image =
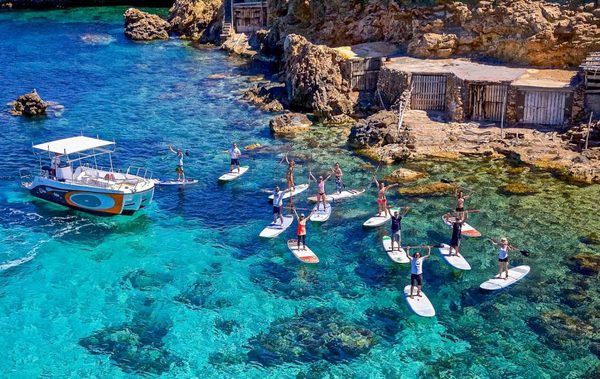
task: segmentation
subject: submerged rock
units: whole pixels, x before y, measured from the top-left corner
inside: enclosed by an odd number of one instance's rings
[[[122,283],[129,283],[132,287],[141,291],[148,291],[157,289],[162,287],[173,279],[171,273],[152,273],[142,269],[138,269],[130,272],[123,276]]]
[[[24,95],[18,97],[12,104],[11,114],[17,116],[23,115],[24,116],[36,116],[45,114],[47,107],[48,109],[49,104],[43,100],[41,98],[35,89],[33,91]]]
[[[449,183],[435,182],[437,183],[431,183],[419,186],[403,188],[399,189],[399,193],[403,195],[414,196],[445,196],[452,195],[455,193],[457,186],[453,184]]]
[[[498,193],[505,195],[521,195],[519,196],[533,195],[539,193],[538,190],[526,184],[522,183],[512,182],[514,183],[508,183],[498,188]]]
[[[199,280],[194,283],[179,295],[175,297],[175,300],[185,305],[191,309],[197,310],[202,308],[213,309],[220,309],[232,306],[234,304],[229,300],[221,297],[220,298],[213,285],[210,281]]]
[[[250,349],[248,353],[248,360],[253,361],[266,365],[300,362],[304,363],[322,360],[330,362],[336,362],[354,359],[370,351],[376,342],[375,335],[370,330],[344,320],[340,311],[329,308],[316,308],[303,311],[301,315],[282,319],[272,323],[267,332],[259,334],[248,342]]]
[[[288,113],[286,114],[280,115],[270,120],[270,126],[271,132],[277,135],[294,135],[298,133],[304,132],[309,130],[312,123],[305,114],[297,113]]]
[[[92,354],[106,355],[125,372],[146,375],[160,375],[167,372],[174,366],[180,363],[180,359],[165,349],[163,340],[171,326],[158,323],[134,323],[126,324],[116,327],[108,327],[97,332],[88,337],[80,339],[79,344],[85,348]]]
[[[170,26],[169,23],[157,15],[152,14],[141,11],[135,8],[130,8],[124,13],[125,25],[125,35],[132,40],[140,41],[163,40],[170,38],[168,32]]]
[[[350,84],[345,78],[347,77],[345,60],[341,54],[335,50],[326,46],[313,44],[300,35],[290,34],[285,39],[284,47],[285,79],[288,97],[291,106],[313,112],[317,117],[325,119],[336,115],[353,113],[355,103]]]
[[[394,171],[390,174],[381,179],[386,182],[393,183],[401,183],[413,181],[429,176],[426,173],[413,171],[405,168],[401,168]]]
[[[600,273],[600,256],[592,253],[580,253],[570,258],[573,268],[578,272],[585,275],[595,275]]]
[[[585,244],[588,245],[600,245],[600,233],[594,232],[593,232],[581,237],[580,235],[579,240],[580,242]]]

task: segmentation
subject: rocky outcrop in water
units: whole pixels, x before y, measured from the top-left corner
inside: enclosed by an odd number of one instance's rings
[[[367,42],[384,41],[400,44],[408,48],[409,53],[421,57],[486,56],[509,62],[546,66],[578,65],[588,52],[600,49],[600,10],[592,4],[578,7],[561,6],[551,2],[531,0],[483,1],[474,2],[458,1],[451,2],[437,1],[431,6],[432,1],[411,1],[412,6],[406,6],[406,2],[382,0],[331,0],[326,2],[299,0],[271,0],[269,4],[270,18],[274,20],[270,38],[273,45],[281,44],[286,35],[296,33],[307,37],[310,41],[334,46],[351,45]]]
[[[35,89],[33,91],[24,95],[18,97],[17,100],[12,103],[12,108],[10,111],[12,115],[19,116],[36,116],[45,114],[47,108],[49,104],[43,100],[41,98]]]
[[[395,142],[398,135],[398,115],[391,111],[381,111],[372,115],[365,119],[359,121],[352,127],[349,139],[349,143],[353,148],[362,149],[370,147],[387,145]]]
[[[394,171],[388,175],[383,178],[382,180],[387,183],[403,183],[415,181],[419,179],[424,178],[428,176],[426,173],[414,171],[405,168],[401,168]]]
[[[168,30],[170,26],[168,22],[164,20],[157,15],[147,13],[134,8],[129,8],[124,14],[125,24],[125,28],[124,32],[127,37],[133,40],[138,41],[164,40],[169,38]]]
[[[346,79],[344,59],[338,51],[325,46],[312,44],[304,37],[297,35],[288,35],[285,41],[284,48],[285,81],[288,94],[288,100],[291,107],[311,111],[318,117],[323,119],[342,114],[352,114],[355,103],[350,86]]]
[[[301,113],[285,113],[287,114],[280,115],[270,120],[270,128],[272,132],[277,135],[294,135],[299,133],[304,132],[309,130],[312,123],[306,115]]]
[[[170,7],[168,20],[171,27],[171,31],[180,35],[185,38],[196,40],[203,42],[218,42],[222,18],[223,4],[225,0],[176,0],[171,8]]]

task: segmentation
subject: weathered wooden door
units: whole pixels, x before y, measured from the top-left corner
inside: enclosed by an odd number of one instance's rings
[[[376,89],[379,74],[382,64],[382,58],[365,58],[361,59],[353,59],[349,61],[350,63],[351,81],[352,89],[356,91],[371,91]]]
[[[412,84],[411,105],[412,109],[423,110],[437,110],[441,111],[445,110],[446,83],[447,79],[445,75],[412,75]]]
[[[471,119],[479,121],[501,121],[504,112],[508,86],[504,85],[471,85]]]
[[[527,90],[524,95],[524,110],[522,123],[527,124],[556,125],[563,125],[565,116],[566,92],[552,91],[543,91]]]

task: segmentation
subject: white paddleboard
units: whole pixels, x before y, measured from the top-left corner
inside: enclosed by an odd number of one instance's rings
[[[324,222],[326,221],[330,218],[332,209],[331,205],[327,202],[325,208],[324,208],[322,203],[318,203],[313,209],[313,213],[311,217],[311,221],[316,222]]]
[[[463,223],[461,234],[468,237],[480,237],[481,233],[477,230],[467,223]],[[445,214],[442,218],[442,219],[446,225],[448,225],[451,229],[455,218],[456,217],[452,216],[446,217]]]
[[[450,251],[450,246],[446,244],[442,244],[442,247],[437,250],[446,263],[455,268],[461,270],[471,270],[471,266],[462,255],[449,255]]]
[[[229,172],[220,176],[218,180],[226,182],[235,180],[248,171],[249,167],[247,166],[241,166],[239,172],[238,171],[236,167],[232,172]]]
[[[503,274],[503,278],[499,278],[496,276],[488,280],[480,285],[480,288],[486,290],[493,291],[505,288],[515,283],[525,277],[530,271],[530,267],[526,265],[523,265],[512,268],[508,270],[508,279],[504,280],[504,272]]]
[[[197,184],[199,180],[195,179],[185,179],[185,181],[177,180],[163,180],[155,179],[154,181],[155,185],[164,186],[171,186],[186,185],[190,185]]]
[[[335,193],[328,195],[326,195],[326,200],[327,202],[331,202],[344,199],[354,197],[363,194],[365,191],[365,189],[353,189],[349,190],[345,190],[339,193]],[[307,199],[312,202],[317,202],[317,198],[316,196],[312,196]]]
[[[309,185],[307,184],[303,184],[295,186],[294,191],[288,192],[287,192],[283,195],[282,199],[287,199],[291,197],[301,193],[308,189]],[[269,200],[274,200],[274,196],[272,193],[269,197]]]
[[[304,263],[315,264],[319,262],[319,259],[312,251],[308,246],[304,249],[302,244],[300,245],[300,249],[298,249],[297,239],[290,239],[287,243],[289,249],[296,257],[298,259]]]
[[[397,211],[399,211],[399,209],[390,209],[387,216],[385,215],[378,216],[374,216],[370,218],[366,221],[363,224],[364,227],[378,227],[384,225],[387,221],[391,219],[391,214],[392,214]]]
[[[408,258],[404,249],[400,247],[395,242],[394,246],[394,250],[392,252],[391,244],[392,240],[390,236],[383,236],[383,245],[384,249],[389,257],[395,262],[405,264],[411,262]]]
[[[266,227],[262,230],[259,236],[263,238],[274,238],[278,236],[282,233],[288,228],[290,227],[294,220],[293,216],[283,216],[283,225],[279,222],[281,222],[278,218],[277,223],[272,223]]]
[[[432,304],[427,297],[425,293],[421,292],[421,298],[416,295],[417,291],[417,287],[415,285],[413,292],[413,297],[411,300],[410,295],[411,285],[407,285],[404,289],[404,295],[408,305],[411,310],[416,314],[422,317],[435,317],[435,310]]]

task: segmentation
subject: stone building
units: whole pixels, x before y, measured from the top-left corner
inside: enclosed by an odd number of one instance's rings
[[[266,27],[268,22],[267,0],[226,0],[224,6],[224,28],[232,28],[232,31],[236,33],[251,33]]]

